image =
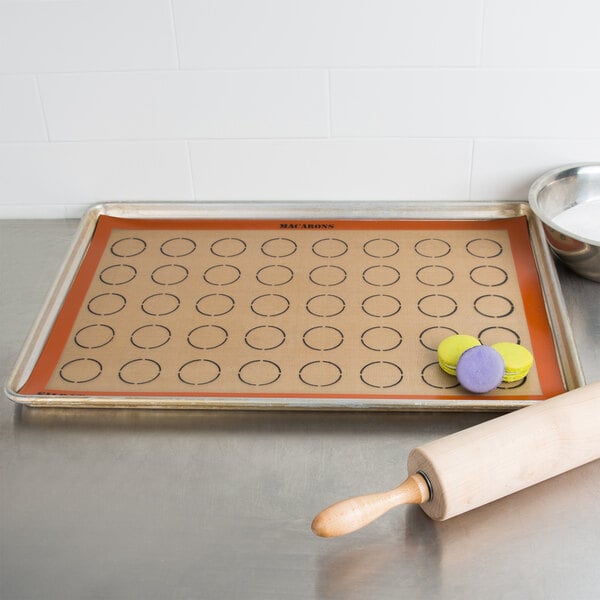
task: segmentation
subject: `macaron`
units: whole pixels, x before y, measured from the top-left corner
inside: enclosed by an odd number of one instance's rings
[[[512,342],[500,342],[491,345],[503,358],[505,365],[505,369],[503,381],[508,382],[514,382],[523,379],[529,372],[533,364],[533,355],[528,349],[519,344]]]
[[[456,371],[456,375],[459,382],[465,389],[471,392],[481,394],[486,393],[494,389],[502,382],[505,368],[503,359],[500,353],[492,347],[484,345],[479,345],[466,350],[461,356],[457,364]]]
[[[456,376],[456,370],[457,364],[462,354],[467,350],[473,347],[481,345],[478,339],[470,335],[456,334],[448,337],[441,341],[437,348],[438,360],[440,366],[442,370],[452,376]]]

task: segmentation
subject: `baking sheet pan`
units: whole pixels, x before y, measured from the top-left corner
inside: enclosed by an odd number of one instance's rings
[[[536,402],[582,384],[582,376],[554,268],[537,223],[526,204],[419,203],[252,203],[118,203],[95,206],[86,214],[47,301],[27,341],[5,391],[12,400],[34,406],[407,410],[505,410]],[[435,348],[442,338],[455,332],[474,334],[484,343],[516,341],[533,350],[536,363],[527,379],[479,397],[468,393],[437,367]]]

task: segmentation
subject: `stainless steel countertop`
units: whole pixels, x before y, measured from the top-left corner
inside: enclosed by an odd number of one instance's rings
[[[330,541],[317,538],[310,531],[310,519],[323,507],[346,496],[387,489],[405,479],[407,454],[412,447],[494,417],[491,413],[186,412],[23,408],[3,397],[0,403],[0,600],[243,599],[467,598],[600,599],[600,460],[487,506],[442,523],[431,522],[417,506],[399,508],[357,533]],[[77,221],[0,221],[2,351],[0,373],[5,381],[73,237]],[[600,284],[585,281],[559,267],[559,275],[586,380],[600,381]]]

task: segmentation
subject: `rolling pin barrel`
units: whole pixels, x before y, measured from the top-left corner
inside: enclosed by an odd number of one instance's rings
[[[420,506],[434,520],[444,520],[505,496],[600,458],[600,382],[569,392],[418,447],[411,452],[408,459],[408,473],[422,472],[429,481],[432,493],[430,500]]]
[[[395,506],[406,503],[417,503],[434,520],[444,520],[498,499],[592,461],[600,458],[600,382],[569,392],[418,447],[411,452],[408,459],[408,478],[398,487],[388,491],[349,499],[332,505],[319,513],[312,522],[312,529],[316,534],[325,537],[342,535],[362,527]]]

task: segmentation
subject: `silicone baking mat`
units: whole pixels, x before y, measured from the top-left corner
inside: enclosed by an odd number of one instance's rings
[[[458,332],[474,335],[487,345],[504,340],[520,343],[533,351],[535,364],[526,380],[504,385],[484,397],[499,402],[543,399],[565,391],[525,217],[485,220],[333,220],[139,219],[100,215],[87,249],[41,352],[19,394],[113,398],[184,399],[209,402],[213,399],[280,399],[305,398],[317,408],[325,398],[332,407],[337,397],[358,401],[357,406],[368,406],[370,401],[393,405],[404,400],[456,402],[461,399],[474,400],[454,378],[442,372],[436,361],[436,346],[444,337]]]

